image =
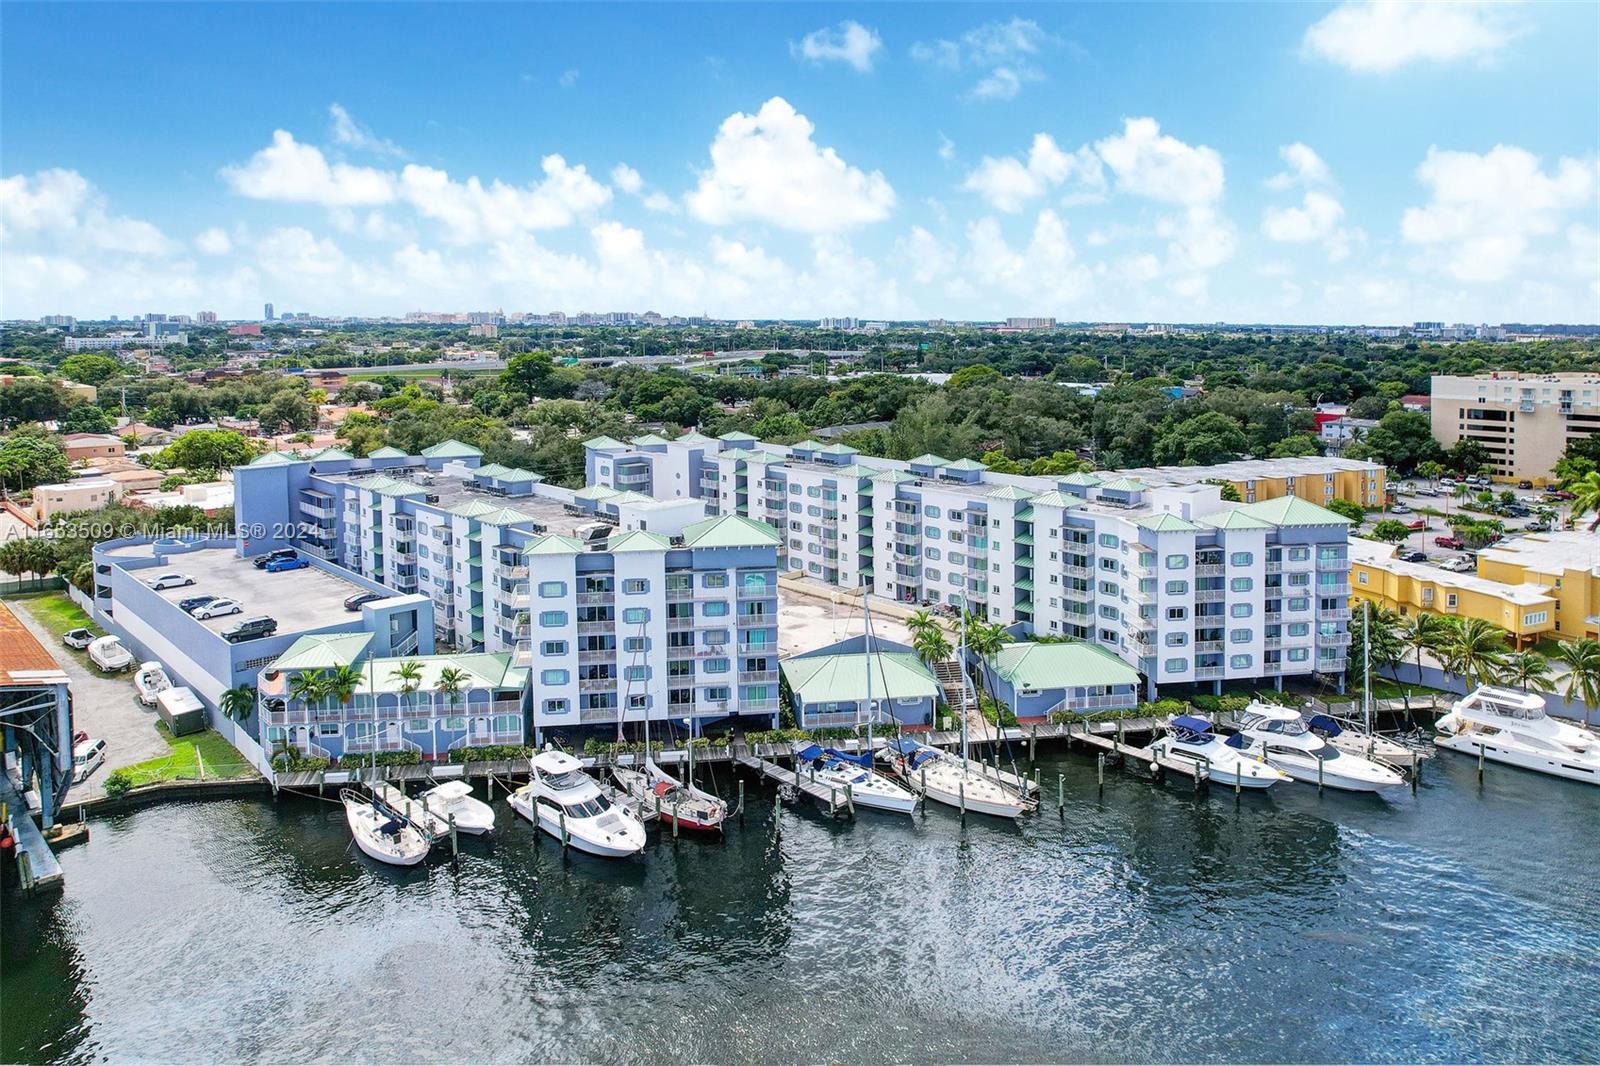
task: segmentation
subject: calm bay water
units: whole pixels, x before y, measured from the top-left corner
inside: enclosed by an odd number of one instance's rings
[[[1492,766],[1480,791],[1472,761],[1445,753],[1425,767],[1419,795],[1375,800],[1286,786],[1242,800],[1110,773],[1100,796],[1091,762],[1074,754],[1040,760],[1046,782],[1067,773],[1067,816],[1050,809],[1016,827],[935,808],[911,821],[868,814],[843,825],[751,792],[744,822],[721,843],[656,836],[642,861],[618,864],[571,855],[502,808],[495,840],[465,843],[458,872],[446,862],[408,873],[378,867],[351,850],[340,807],[307,800],[219,802],[158,808],[95,823],[92,843],[63,854],[68,889],[54,905],[9,901],[0,928],[0,1061],[858,1061],[1233,1060],[1256,1061],[1596,1061],[1600,1051],[1600,791]]]

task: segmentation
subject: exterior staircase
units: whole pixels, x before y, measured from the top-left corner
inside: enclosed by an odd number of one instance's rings
[[[934,676],[953,715],[966,720],[969,737],[973,739],[992,738],[995,729],[983,718],[979,708],[976,690],[969,685],[964,684],[961,667],[955,659],[948,659],[932,665]]]

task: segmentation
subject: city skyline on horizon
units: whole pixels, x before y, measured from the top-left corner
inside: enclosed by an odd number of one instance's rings
[[[286,7],[12,6],[5,42],[6,170],[0,180],[0,318],[212,309],[224,320],[254,321],[266,295],[281,308],[348,317],[399,317],[416,308],[627,309],[726,320],[992,321],[1030,315],[1070,322],[1325,326],[1446,322],[1579,324],[1600,321],[1600,101],[1582,47],[1600,28],[1597,8],[1353,1],[1312,6],[942,7],[916,11],[884,5],[550,8],[410,5],[396,8]],[[175,45],[158,64],[127,67],[108,80],[62,79],[54,58],[67,51],[103,52],[131,33],[170,33]],[[468,35],[538,40],[545,51],[454,48]],[[246,38],[262,51],[251,65],[212,45]],[[425,54],[426,78],[395,67]]]

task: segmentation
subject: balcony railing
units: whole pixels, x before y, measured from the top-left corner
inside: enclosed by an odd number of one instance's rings
[[[611,690],[615,689],[619,679],[613,676],[601,678],[580,678],[578,684],[579,692],[587,692]]]
[[[580,621],[576,623],[576,632],[581,635],[599,635],[611,633],[615,631],[617,624],[615,620],[601,620],[597,621]]]
[[[1351,612],[1349,608],[1319,608],[1317,612],[1317,616],[1320,620],[1333,621],[1349,621],[1351,617]]]
[[[576,595],[576,602],[578,606],[603,606],[613,604],[615,597],[614,591],[592,591],[590,592],[581,592]]]
[[[591,664],[614,661],[617,654],[617,649],[580,649],[577,654],[577,661],[581,664]]]
[[[578,721],[582,724],[590,724],[604,722],[610,723],[618,721],[618,708],[594,708],[580,708]]]
[[[759,655],[768,654],[775,655],[779,652],[776,642],[755,644],[740,642],[738,646],[739,654],[748,655]]]
[[[693,616],[669,616],[666,620],[666,629],[669,631],[683,631],[695,628],[696,620]]]
[[[739,585],[737,592],[737,598],[741,600],[755,600],[771,598],[777,595],[777,585],[763,584],[761,585]]]
[[[778,670],[765,670],[763,671],[740,671],[738,675],[739,684],[775,683],[778,679]]]

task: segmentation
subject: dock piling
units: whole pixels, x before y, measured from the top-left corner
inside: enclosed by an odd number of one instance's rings
[[[964,821],[966,812],[965,791],[964,778],[959,785],[959,801],[960,815]]]
[[[1097,755],[1097,785],[1102,794],[1103,792],[1106,757],[1103,753]]]
[[[1036,760],[1036,751],[1038,728],[1037,723],[1031,727],[1031,731],[1029,741],[1029,761],[1032,762]]]
[[[1058,811],[1064,821],[1065,804],[1064,785],[1064,773],[1058,773]]]
[[[1317,784],[1319,796],[1323,794],[1324,782],[1324,767],[1323,760],[1318,758],[1318,767]]]
[[[854,819],[855,813],[853,803],[853,792],[852,785],[847,782],[844,787],[844,794],[847,811],[850,817]]]
[[[1480,741],[1478,745],[1479,749],[1478,754],[1477,772],[1478,782],[1481,787],[1484,779],[1485,759],[1485,750],[1483,742]]]
[[[453,863],[458,857],[458,839],[455,814],[453,812],[448,815],[448,823],[452,857]]]
[[[672,808],[673,826],[673,837],[675,842],[679,836],[680,826],[679,812],[681,800],[675,797]]]
[[[745,785],[744,781],[741,777],[738,782],[738,802],[739,822],[742,826],[744,822],[745,789]]]
[[[920,778],[920,797],[922,813],[926,818],[927,810],[927,796],[926,773],[926,767],[924,766],[919,770]]]
[[[569,847],[569,837],[565,809],[559,810],[559,819],[560,839],[563,850]]]

